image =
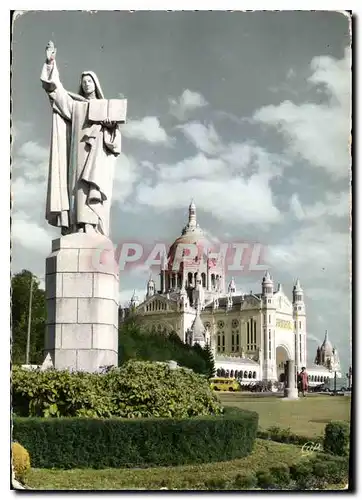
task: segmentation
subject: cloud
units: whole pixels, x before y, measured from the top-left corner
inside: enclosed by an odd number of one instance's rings
[[[225,178],[221,183],[219,179],[212,180],[206,179],[190,179],[173,183],[161,182],[154,186],[140,185],[136,193],[136,201],[141,204],[151,206],[157,209],[185,208],[185,201],[192,197],[197,201],[197,206],[213,215],[216,219],[226,221],[231,224],[248,223],[274,223],[280,220],[281,215],[278,209],[274,206],[270,189],[267,178],[255,174],[248,181],[240,178]]]
[[[213,125],[211,124],[206,126],[198,122],[192,122],[184,125],[180,125],[178,128],[182,131],[187,139],[194,144],[197,149],[203,152],[211,155],[216,154],[222,151],[223,146],[219,137]]]
[[[294,157],[306,159],[312,166],[321,168],[336,178],[348,177],[350,165],[351,97],[351,51],[346,49],[344,58],[340,61],[328,56],[322,56],[314,58],[311,63],[312,75],[307,79],[313,89],[322,91],[325,95],[326,103],[319,104],[310,102],[301,104],[296,104],[290,101],[285,101],[278,105],[271,105],[262,107],[255,112],[253,117],[255,121],[276,129],[284,137],[286,144],[286,153]]]
[[[270,245],[268,249],[268,263],[276,268],[295,276],[299,275],[303,280],[307,280],[314,283],[318,281],[319,286],[328,286],[332,281],[335,292],[341,294],[341,288],[345,289],[348,283],[350,252],[350,237],[348,233],[344,232],[335,231],[328,225],[323,220],[319,218],[311,224],[294,231],[278,244]]]
[[[161,127],[160,122],[158,118],[153,116],[149,116],[139,120],[129,120],[122,128],[122,132],[124,136],[128,138],[147,142],[155,144],[164,144],[169,143],[169,139],[167,135],[165,130]]]
[[[295,192],[290,199],[290,208],[298,220],[309,220],[318,219],[322,217],[346,217],[350,212],[351,201],[350,194],[347,192],[336,193],[328,192],[325,195],[325,201],[317,201],[314,205],[302,206],[298,196]]]
[[[207,158],[204,154],[200,153],[193,157],[187,158],[175,164],[160,164],[157,168],[158,176],[160,180],[178,181],[191,178],[202,178],[211,177],[225,173],[227,173],[227,165],[223,160],[216,158]]]
[[[192,91],[188,89],[185,89],[181,96],[177,99],[169,99],[170,113],[181,121],[185,119],[190,112],[199,108],[206,106],[208,104],[204,97],[200,94]]]
[[[112,201],[116,203],[122,203],[129,197],[132,192],[136,182],[139,177],[139,169],[137,164],[134,158],[121,153],[116,162],[115,168],[115,172],[113,190],[113,197]]]
[[[33,220],[29,215],[21,211],[13,213],[11,232],[13,243],[21,245],[24,249],[38,252],[45,255],[50,253],[51,247],[50,242],[55,236],[52,229],[46,229]]]

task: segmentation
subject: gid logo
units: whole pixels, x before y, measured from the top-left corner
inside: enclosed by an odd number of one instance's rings
[[[321,443],[316,443],[311,441],[307,441],[302,447],[302,451],[301,449],[303,455],[307,455],[312,453],[314,452],[318,452],[318,451],[322,452],[323,450]]]

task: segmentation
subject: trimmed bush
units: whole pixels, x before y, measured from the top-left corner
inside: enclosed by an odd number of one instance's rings
[[[348,455],[349,451],[350,427],[348,423],[344,422],[335,421],[327,424],[325,428],[324,441],[324,448],[325,452],[335,455],[344,456]]]
[[[21,445],[17,441],[12,444],[12,464],[14,472],[15,479],[21,482],[23,482],[27,474],[30,469],[30,457],[28,451]]]
[[[74,468],[92,468],[96,469],[126,467],[170,466],[232,460],[246,456],[252,451],[258,425],[258,413],[243,410],[227,408],[224,415],[181,419],[163,419],[159,418],[135,419],[108,419],[62,418],[56,419],[34,418],[14,418],[13,437],[29,449],[34,467],[67,469]]]
[[[45,371],[36,370],[31,372],[14,366],[12,375],[13,412],[19,416],[62,417],[83,417],[96,418],[124,417],[128,418],[145,417],[159,417],[182,418],[205,415],[216,415],[222,413],[222,407],[217,397],[211,390],[206,378],[189,370],[180,368],[173,370],[167,364],[152,362],[131,360],[123,366],[103,374],[49,370]]]

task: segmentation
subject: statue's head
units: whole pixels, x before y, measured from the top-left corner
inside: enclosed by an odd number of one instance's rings
[[[86,71],[82,73],[81,78],[80,85],[79,94],[86,98],[88,98],[94,94],[97,99],[105,99],[98,79],[95,73],[91,71]]]

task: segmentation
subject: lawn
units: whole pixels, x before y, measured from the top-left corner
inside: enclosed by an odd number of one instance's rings
[[[259,414],[259,426],[262,430],[272,426],[278,426],[284,428],[290,428],[293,433],[313,437],[323,434],[325,426],[330,420],[339,420],[350,421],[351,400],[351,396],[336,396],[312,395],[292,401],[286,401],[279,397],[275,396],[256,397],[249,394],[237,393],[218,393],[219,398],[225,406],[233,406],[254,411]]]
[[[143,469],[107,469],[101,470],[81,469],[63,470],[31,469],[26,483],[31,489],[54,490],[85,490],[150,489],[159,489],[163,487],[178,489],[204,489],[205,480],[220,480],[228,481],[233,480],[239,474],[248,473],[262,469],[267,464],[291,464],[301,459],[301,447],[257,439],[255,444],[254,451],[249,456],[231,461],[195,465],[171,467],[163,467]]]

